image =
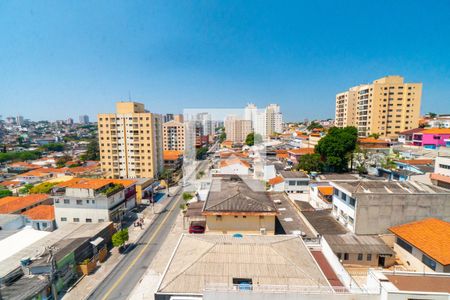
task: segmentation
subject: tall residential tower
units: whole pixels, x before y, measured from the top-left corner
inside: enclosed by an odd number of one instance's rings
[[[336,95],[336,127],[354,126],[358,128],[358,137],[366,137],[372,134],[378,134],[382,137],[396,139],[400,132],[418,127],[419,123],[422,88],[422,83],[404,83],[403,77],[399,76],[387,76],[376,80],[369,84],[352,87],[347,91]]]
[[[143,104],[134,102],[116,102],[116,113],[98,114],[98,128],[100,155],[102,170],[108,178],[155,178],[162,169],[163,164],[162,153],[163,148],[162,141],[162,124],[160,115],[146,111]]]

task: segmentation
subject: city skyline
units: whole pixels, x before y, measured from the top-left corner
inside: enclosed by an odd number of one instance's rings
[[[180,113],[182,108],[209,107],[221,108],[242,107],[250,101],[261,107],[277,102],[282,107],[287,121],[297,121],[306,118],[333,118],[335,95],[348,87],[371,82],[386,75],[401,75],[407,82],[423,82],[422,112],[448,113],[446,104],[450,99],[450,67],[448,34],[450,26],[446,19],[450,4],[446,1],[435,1],[431,6],[419,1],[390,3],[387,11],[385,3],[349,3],[344,7],[332,2],[316,3],[293,2],[282,7],[270,2],[248,2],[238,5],[227,5],[217,2],[176,4],[156,1],[149,3],[135,3],[123,2],[113,6],[104,3],[77,5],[66,2],[33,3],[3,2],[0,6],[0,67],[6,75],[0,83],[0,101],[3,117],[21,115],[32,120],[66,118],[87,114],[93,121],[97,112],[104,112],[117,101],[137,100],[156,113]],[[375,15],[377,22],[368,22],[371,18],[360,11]],[[397,19],[396,26],[391,26],[391,19]]]

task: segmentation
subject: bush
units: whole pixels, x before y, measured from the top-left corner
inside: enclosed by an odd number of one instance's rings
[[[13,193],[12,192],[8,190],[0,189],[0,198],[3,198],[8,196],[12,196]]]
[[[187,201],[192,199],[193,197],[193,195],[192,194],[188,192],[184,192],[182,195],[184,201]]]
[[[45,182],[30,188],[29,191],[30,194],[46,194],[50,192],[54,186],[58,184],[59,183],[55,183]]]
[[[128,229],[126,228],[115,233],[112,237],[112,242],[114,247],[121,247],[125,245],[125,244],[129,239]]]

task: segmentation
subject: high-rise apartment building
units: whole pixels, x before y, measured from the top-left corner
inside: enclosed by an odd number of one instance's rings
[[[226,139],[234,142],[235,143],[240,143],[244,142],[248,134],[252,132],[251,124],[251,120],[245,120],[239,119],[235,116],[228,116],[225,120],[225,127]]]
[[[22,116],[17,116],[16,119],[16,124],[20,126],[24,125],[24,117]]]
[[[87,115],[80,115],[79,118],[79,123],[82,124],[89,124],[89,116]]]
[[[143,104],[134,102],[116,102],[116,113],[98,114],[98,129],[101,164],[102,170],[108,178],[155,178],[160,172],[163,166],[162,149],[163,151],[162,134],[162,119],[160,115],[146,111]]]
[[[244,119],[251,121],[251,128],[255,133],[260,134],[264,139],[275,133],[281,133],[283,130],[282,124],[283,122],[282,114],[279,105],[275,104],[270,104],[264,109],[258,110],[256,106],[252,102],[245,107],[244,112]]]
[[[174,150],[185,151],[185,124],[173,120],[163,124],[163,146],[164,150]]]
[[[411,129],[418,127],[419,123],[422,88],[422,83],[405,83],[403,77],[399,76],[388,76],[375,80],[373,83],[354,87],[347,91],[336,95],[336,126],[340,127],[351,126],[357,127],[359,137],[366,137],[372,134],[378,134],[382,137],[396,139],[399,132]]]
[[[184,119],[183,114],[176,114],[173,116],[173,120],[177,122],[182,123],[184,122]]]
[[[255,130],[256,126],[257,116],[258,110],[256,105],[252,103],[248,103],[244,110],[245,118],[243,119],[248,120],[252,121],[251,122],[252,130]]]
[[[283,130],[282,125],[282,115],[279,104],[271,104],[266,107],[265,113],[266,115],[266,134],[269,136],[275,133],[282,133]]]

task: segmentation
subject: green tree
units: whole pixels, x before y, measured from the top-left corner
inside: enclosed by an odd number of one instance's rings
[[[39,148],[45,151],[51,151],[62,152],[64,149],[64,144],[62,143],[48,143],[50,144],[43,145]]]
[[[387,156],[382,164],[382,168],[387,169],[395,169],[397,166],[392,158],[388,157]]]
[[[323,128],[323,126],[322,125],[318,123],[313,121],[314,122],[312,122],[308,125],[307,130],[312,131],[314,129],[319,128]]]
[[[299,163],[298,163],[296,168],[299,170],[303,170],[309,173],[312,172],[321,172],[323,169],[324,164],[323,163],[319,154],[315,153],[313,154],[308,154],[304,155],[299,158]]]
[[[87,146],[87,150],[85,154],[84,154],[79,158],[83,161],[86,161],[91,160],[96,161],[100,160],[99,149],[98,141],[96,140],[91,140]]]
[[[184,201],[188,201],[192,199],[193,197],[193,195],[191,193],[187,192],[183,192],[182,197]]]
[[[434,118],[438,115],[437,114],[433,112],[429,112],[428,115],[430,118]]]
[[[40,158],[41,156],[42,155],[40,151],[23,151],[21,152],[12,152],[0,153],[0,163],[14,161],[23,161],[34,160]]]
[[[59,183],[55,183],[45,182],[40,184],[39,184],[30,188],[29,191],[30,194],[46,194],[50,192],[54,186],[58,184]]]
[[[3,198],[8,196],[12,196],[13,193],[9,190],[5,189],[0,189],[0,198]]]
[[[208,148],[206,147],[201,147],[196,150],[196,159],[200,160],[204,159],[204,158],[208,151]]]
[[[219,136],[219,142],[221,143],[226,140],[226,133],[223,131]]]
[[[254,144],[258,144],[262,142],[262,137],[261,135],[257,133],[252,132],[248,134],[245,141],[245,144],[249,146],[253,146]]]
[[[66,163],[72,160],[72,157],[66,154],[65,155],[59,158],[56,162],[57,167],[64,167]]]
[[[332,127],[328,132],[326,136],[319,141],[315,148],[316,153],[320,154],[321,159],[324,163],[324,168],[326,171],[341,172],[348,170],[348,161],[356,147],[357,137],[357,129],[354,127],[348,127],[342,128]]]
[[[125,229],[118,231],[112,235],[112,243],[114,247],[123,247],[129,239],[128,229],[126,227]]]
[[[20,189],[19,190],[19,194],[28,194],[33,186],[32,184],[26,184]]]

